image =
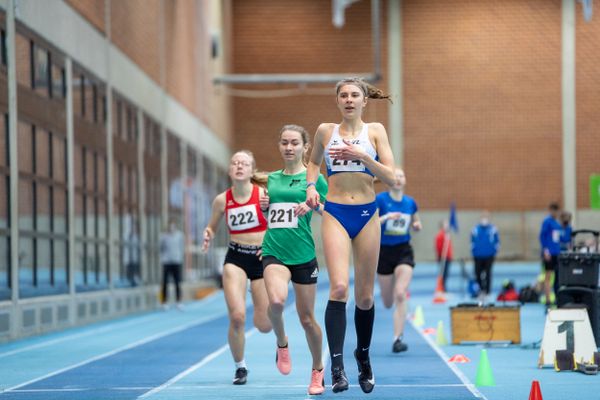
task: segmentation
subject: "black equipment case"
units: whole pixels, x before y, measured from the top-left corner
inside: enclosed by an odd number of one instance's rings
[[[600,287],[600,254],[599,241],[600,231],[584,229],[582,230],[576,230],[572,232],[571,251],[561,253],[558,258],[559,267],[558,278],[560,286],[579,286],[595,288]],[[576,241],[577,236],[582,234],[593,235],[593,243],[580,243]]]

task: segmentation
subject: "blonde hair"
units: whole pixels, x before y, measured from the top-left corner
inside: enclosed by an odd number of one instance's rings
[[[266,186],[268,179],[268,173],[256,170],[256,162],[255,158],[253,154],[250,150],[242,149],[235,152],[232,156],[232,158],[237,154],[244,154],[248,156],[251,160],[253,173],[250,179],[252,183],[261,186]]]
[[[372,85],[367,82],[362,78],[358,77],[352,77],[348,78],[345,78],[336,83],[336,96],[338,95],[340,90],[342,86],[350,84],[359,87],[363,93],[366,98],[379,99],[383,99],[387,100],[391,103],[393,103],[389,94],[385,94],[382,90]]]

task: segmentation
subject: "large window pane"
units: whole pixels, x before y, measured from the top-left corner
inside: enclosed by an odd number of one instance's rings
[[[8,150],[8,130],[6,124],[5,115],[0,112],[0,166],[9,167]]]
[[[76,241],[75,250],[75,264],[76,262],[75,271],[75,285],[79,287],[86,283],[86,263],[87,257],[84,243],[80,241]]]
[[[106,181],[106,162],[105,157],[98,156],[97,161],[97,172],[98,188],[98,192],[101,193],[106,193],[107,182]]]
[[[107,253],[107,245],[98,245],[98,257],[99,273],[98,280],[99,284],[104,285],[108,284],[109,278],[108,264]]]
[[[52,139],[53,140],[52,144],[53,158],[52,165],[53,163],[53,179],[58,182],[62,183],[66,183],[66,169],[67,165],[66,162],[66,143],[65,139],[55,134]]]
[[[19,171],[29,173],[33,173],[33,139],[31,125],[21,121],[19,121],[18,126],[18,157]]]
[[[107,239],[107,215],[106,200],[102,199],[98,201],[98,237],[101,239]]]
[[[9,254],[9,243],[8,239],[4,236],[0,236],[0,298],[3,298],[2,295],[9,285],[9,267],[10,263]]]
[[[54,248],[54,276],[55,286],[59,287],[68,286],[67,276],[68,266],[67,257],[67,242],[63,240],[55,240],[53,244]]]
[[[96,227],[95,206],[93,197],[88,196],[86,201],[87,205],[86,208],[87,212],[86,215],[87,219],[86,224],[86,231],[85,235],[88,237],[95,237]]]
[[[36,216],[36,230],[42,232],[50,232],[50,192],[49,187],[43,184],[36,184],[36,207],[37,211]]]
[[[7,229],[9,224],[8,225],[9,214],[8,216],[9,188],[9,180],[8,176],[0,175],[0,229]]]
[[[33,185],[30,181],[24,180],[20,180],[18,185],[19,187],[19,228],[22,230],[33,230]]]
[[[96,247],[93,243],[88,243],[86,246],[87,250],[86,252],[87,256],[86,263],[87,261],[88,280],[88,284],[98,284],[98,267],[99,267],[98,263]]]
[[[34,45],[34,83],[35,91],[39,94],[45,97],[49,97],[49,74],[48,51],[36,45]]]
[[[94,191],[95,187],[95,159],[93,151],[87,151],[85,156],[86,164],[85,166],[86,170],[86,174],[85,178],[86,180],[85,185],[87,190]]]
[[[84,235],[85,213],[85,198],[81,193],[76,193],[75,198],[75,234],[77,237],[81,237]]]
[[[53,223],[55,233],[63,234],[67,234],[67,197],[66,190],[59,187],[55,187],[53,191],[53,211],[54,225]]]
[[[31,71],[31,44],[30,40],[20,34],[17,34],[15,40],[15,50],[17,74],[17,82],[22,85],[27,87],[31,87],[31,82],[32,78]]]
[[[37,253],[36,251],[37,286],[40,287],[49,287],[51,284],[51,260],[52,262],[50,241],[46,239],[37,239],[36,241]]]
[[[30,238],[22,236],[19,240],[19,284],[21,289],[27,290],[32,288],[34,284],[34,253],[33,240]]]
[[[52,98],[64,98],[66,94],[65,75],[65,71],[63,67],[58,65],[53,61],[51,67],[52,91]]]
[[[84,159],[85,149],[80,146],[76,145],[74,147],[74,168],[75,186],[78,188],[84,188]]]

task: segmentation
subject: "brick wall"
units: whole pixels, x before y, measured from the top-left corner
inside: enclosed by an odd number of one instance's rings
[[[155,81],[160,83],[159,39],[160,35],[159,26],[161,0],[128,0],[124,1],[111,1],[110,11],[111,25],[111,41],[118,47]]]
[[[210,2],[202,0],[66,0],[69,5],[103,33],[105,29],[104,13],[105,1],[110,1],[111,35],[112,42],[158,84],[163,85],[168,93],[199,118],[214,132],[224,140],[229,142],[230,126],[224,121],[223,109],[228,110],[228,102],[222,93],[216,93],[212,84],[212,77],[214,70],[211,58],[211,45],[210,26],[213,16]],[[160,39],[161,35],[161,23],[164,30],[164,60],[161,61]],[[164,76],[160,75],[162,67]]]
[[[460,209],[490,208],[498,210],[544,209],[550,200],[562,198],[561,147],[561,104],[560,1],[515,1],[489,2],[420,0],[403,2],[404,56],[406,171],[412,182],[411,190],[425,208],[445,208],[454,200]]]
[[[404,113],[404,159],[411,192],[425,209],[446,209],[452,200],[461,209],[490,209],[500,211],[544,210],[550,200],[562,200],[561,33],[561,1],[531,0],[527,1],[477,2],[462,0],[404,0],[402,4]],[[339,73],[371,70],[370,1],[359,1],[346,10],[346,24],[342,30],[332,27],[330,2],[281,0],[275,3],[265,0],[246,0],[233,2],[233,68],[235,73],[277,73],[316,72]],[[254,152],[262,169],[278,168],[281,163],[276,152],[276,136],[281,125],[292,122],[303,125],[313,132],[320,121],[339,121],[333,97],[308,93],[292,97],[270,98],[234,98],[234,148],[248,148]],[[600,170],[596,156],[598,147],[594,129],[598,124],[594,115],[599,89],[590,83],[598,79],[597,40],[600,20],[596,15],[590,24],[583,24],[578,3],[577,101],[577,139],[578,207],[589,207],[587,183],[591,172]],[[364,120],[387,122],[387,105],[372,102]],[[387,2],[382,2],[383,66],[387,66],[386,39]],[[278,89],[282,87],[272,85],[247,89]],[[377,84],[385,89],[385,80]]]
[[[71,6],[74,10],[78,12],[85,18],[102,33],[105,33],[105,0],[65,0],[66,3]]]
[[[577,1],[576,50],[576,141],[577,162],[576,166],[577,184],[577,207],[590,208],[589,176],[593,173],[600,174],[600,87],[597,83],[600,77],[600,44],[598,40],[600,36],[600,14],[597,7],[589,24],[583,18],[581,4]]]
[[[423,209],[446,209],[453,200],[460,209],[508,211],[542,210],[552,199],[562,200],[561,37],[561,0],[507,0],[502,2],[457,0],[402,0],[404,115],[404,158],[410,193],[416,197]],[[332,26],[330,0],[234,0],[226,4],[231,7],[230,41],[224,41],[222,51],[231,55],[232,73],[347,73],[372,71],[370,1],[362,0],[346,9],[346,24],[341,30]],[[165,22],[167,46],[167,91],[225,138],[219,118],[214,118],[228,89],[211,85],[210,41],[206,3],[176,0],[165,2]],[[340,120],[334,101],[333,85],[313,86],[301,93],[295,86],[270,85],[266,86],[239,86],[232,89],[272,90],[295,89],[297,95],[282,97],[232,97],[232,149],[247,148],[255,152],[260,169],[270,170],[281,166],[275,142],[281,125],[295,122],[314,132],[319,122]],[[597,111],[599,65],[597,59],[600,18],[596,14],[590,23],[583,22],[579,1],[577,5],[577,203],[579,208],[589,208],[589,173],[600,172],[597,137],[600,115]],[[157,81],[159,75],[157,19],[160,0],[112,1],[113,41]],[[97,27],[103,26],[103,0],[67,0]],[[388,110],[386,103],[371,101],[363,119],[387,124]],[[382,66],[387,67],[386,41],[387,1],[382,1]],[[387,89],[385,79],[377,85]]]
[[[369,72],[373,70],[370,21],[370,1],[360,1],[346,10],[346,25],[341,29],[336,29],[331,22],[331,2],[316,0],[297,1],[285,0],[274,2],[267,0],[249,0],[233,2],[232,61],[233,73],[344,73]],[[234,107],[234,149],[247,148],[254,152],[259,168],[266,170],[281,168],[282,162],[277,150],[277,139],[279,130],[284,124],[295,123],[303,126],[313,134],[320,122],[336,122],[340,120],[340,114],[336,107],[334,84],[311,88],[308,93],[290,97],[254,98],[235,97],[233,101]],[[365,121],[385,121],[387,117],[387,102],[374,100],[369,102],[365,116]],[[245,87],[244,89],[258,90],[265,89],[276,90],[295,87],[280,85]],[[385,82],[380,82],[380,86],[385,87]]]

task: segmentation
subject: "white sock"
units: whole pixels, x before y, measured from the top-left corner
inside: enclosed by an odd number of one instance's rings
[[[242,368],[246,368],[245,358],[244,360],[243,358],[240,362],[236,362],[235,365],[236,369]]]

